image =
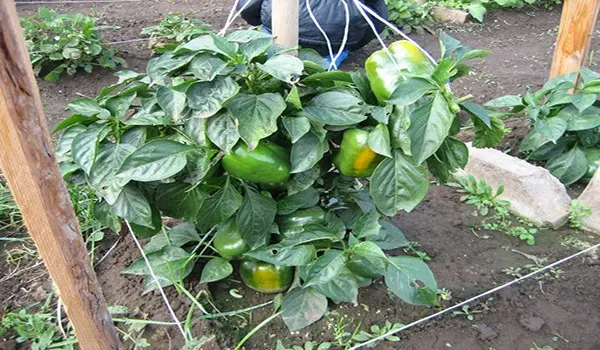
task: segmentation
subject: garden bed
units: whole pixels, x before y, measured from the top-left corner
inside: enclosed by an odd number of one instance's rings
[[[600,324],[599,261],[586,258],[576,259],[560,268],[565,272],[556,279],[531,280],[504,290],[492,296],[493,300],[481,300],[470,307],[478,312],[470,322],[464,315],[448,315],[401,334],[401,343],[378,343],[380,349],[529,349],[533,344],[550,346],[554,349],[600,349],[600,337],[596,331]],[[568,235],[595,244],[600,238],[569,230],[539,231],[536,245],[531,247],[501,233],[479,230],[481,218],[472,216],[474,208],[460,202],[460,194],[450,187],[432,186],[426,200],[411,213],[398,215],[393,220],[409,240],[419,240],[422,249],[431,257],[429,265],[436,276],[440,287],[450,289],[453,298],[446,306],[468,298],[511,280],[502,270],[531,264],[532,260],[513,250],[554,261],[575,252],[574,248],[560,245]],[[538,89],[547,79],[560,11],[524,10],[491,11],[484,26],[474,24],[446,29],[464,43],[473,47],[492,50],[492,55],[474,66],[474,75],[454,85],[453,89],[461,94],[473,94],[477,102],[484,102],[500,95],[523,92],[528,84]],[[195,16],[219,28],[225,22],[229,9],[229,1],[213,1],[144,2],[144,11],[138,11],[140,3],[52,6],[59,11],[91,13],[102,17],[101,23],[120,25],[120,30],[108,30],[103,34],[110,42],[139,38],[139,29],[156,23],[168,13],[193,11]],[[134,316],[169,321],[169,316],[157,291],[141,297],[142,277],[119,274],[121,270],[137,259],[138,253],[129,235],[121,242],[96,269],[109,305],[125,305],[135,311]],[[432,313],[429,309],[410,306],[389,293],[380,279],[360,292],[357,305],[330,303],[330,310],[361,323],[364,329],[386,322],[408,323]],[[66,101],[82,96],[96,96],[101,88],[117,80],[108,70],[96,70],[90,74],[78,74],[73,77],[64,76],[56,84],[38,80],[41,94],[51,128],[65,116]],[[280,319],[276,319],[260,330],[246,344],[246,349],[273,349],[278,339],[288,346],[309,341],[328,341],[332,339],[333,325],[340,316],[333,316],[291,335]],[[0,299],[9,301],[3,305],[12,308],[44,300],[52,287],[42,269],[34,269],[0,284]],[[215,334],[221,348],[232,348],[249,331],[272,313],[272,306],[267,306],[252,313],[252,318],[233,317],[198,323],[193,330],[196,335]],[[210,290],[220,311],[236,310],[269,301],[272,297],[259,294],[247,288],[234,276],[233,280],[212,284]],[[117,48],[132,70],[142,71],[152,55],[145,42],[121,43]],[[145,334],[153,349],[179,349],[183,340],[175,328],[150,327]],[[524,120],[515,120],[506,124],[514,130],[500,147],[504,150],[514,150],[527,131]],[[372,51],[379,49],[378,44],[374,42],[352,56],[341,69],[358,70]],[[166,288],[167,295],[179,318],[185,317],[190,301],[172,288]],[[415,39],[436,56],[437,39],[430,35],[414,35]],[[194,293],[207,286],[197,284],[201,272],[198,267],[187,280],[186,287]],[[100,253],[107,250],[118,238],[109,234],[102,244]],[[31,14],[37,7],[19,6],[20,15]],[[230,289],[237,289],[243,298],[231,296]],[[0,262],[0,271],[8,271],[3,258]],[[0,344],[0,348],[12,348],[7,344]]]

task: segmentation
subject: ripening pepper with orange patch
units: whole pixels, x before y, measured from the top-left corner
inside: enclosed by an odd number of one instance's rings
[[[349,129],[344,132],[339,151],[334,159],[334,163],[341,173],[346,176],[362,178],[371,176],[378,164],[383,160],[383,156],[376,153],[368,146],[368,141],[369,131],[358,129]]]

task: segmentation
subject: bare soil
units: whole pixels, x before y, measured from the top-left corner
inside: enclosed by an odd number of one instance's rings
[[[534,343],[540,346],[548,345],[555,349],[600,349],[600,262],[589,257],[574,259],[560,268],[565,272],[557,279],[530,280],[503,290],[470,306],[477,311],[472,322],[461,315],[446,315],[400,334],[401,341],[378,343],[377,349],[451,349],[471,350],[488,349],[507,350],[532,348]],[[548,258],[551,263],[576,251],[560,243],[567,235],[592,243],[600,241],[600,237],[568,230],[538,232],[536,246],[530,246],[496,232],[480,231],[481,219],[472,215],[473,207],[460,203],[460,195],[449,187],[433,186],[427,199],[415,211],[395,216],[394,221],[410,240],[417,240],[432,259],[429,264],[436,276],[440,287],[452,291],[452,299],[446,306],[473,296],[511,280],[502,270],[531,263],[530,259],[515,251]],[[491,10],[484,25],[474,24],[444,29],[471,47],[492,50],[492,55],[474,65],[474,75],[452,86],[457,95],[472,94],[479,103],[508,93],[523,93],[528,87],[539,88],[547,78],[561,9],[551,11],[527,8],[520,10]],[[225,22],[230,7],[230,0],[172,1],[151,0],[134,3],[48,5],[62,12],[82,12],[99,16],[102,24],[120,25],[120,30],[108,30],[103,34],[109,42],[140,38],[139,29],[155,24],[169,12],[188,12],[218,28]],[[142,278],[123,275],[119,272],[139,256],[130,236],[125,236],[115,249],[96,269],[108,303],[127,306],[134,310],[133,316],[168,321],[169,315],[157,292],[142,296]],[[387,292],[382,280],[360,291],[358,305],[330,304],[330,308],[367,328],[386,322],[408,323],[433,313],[437,310],[409,306]],[[96,70],[90,74],[81,73],[72,77],[64,76],[56,83],[38,81],[50,127],[55,126],[65,115],[66,102],[81,95],[95,96],[103,86],[114,83],[117,79],[108,70]],[[45,300],[52,287],[43,268],[33,269],[6,279],[12,268],[0,258],[0,299],[4,308],[10,309]],[[291,334],[279,318],[257,332],[246,344],[245,349],[274,349],[276,340],[280,339],[287,345],[302,343],[307,340],[332,341],[332,323],[325,319],[302,331]],[[237,317],[196,323],[194,334],[216,334],[216,339],[206,349],[232,348],[249,331],[272,313],[272,306],[255,311],[244,319]],[[273,297],[259,294],[247,288],[235,276],[229,280],[209,286],[216,306],[222,311],[235,310],[268,301]],[[175,328],[149,327],[146,333],[152,349],[180,349],[183,341]],[[143,70],[152,54],[144,42],[118,44],[118,49],[132,70]],[[506,125],[514,130],[500,148],[513,151],[529,129],[523,120],[508,120]],[[342,69],[359,70],[370,53],[380,48],[375,41],[365,48],[352,54]],[[178,317],[183,318],[190,305],[189,299],[178,294],[174,288],[166,288],[167,295]],[[437,37],[429,34],[412,36],[435,56],[438,51]],[[208,286],[198,284],[199,268],[186,281],[186,287],[195,294]],[[101,244],[98,257],[117,240],[117,235],[109,235]],[[37,6],[19,5],[19,13],[24,16],[36,12]],[[0,349],[16,349],[15,343],[0,340]],[[242,299],[230,295],[230,289],[237,289]],[[15,244],[5,245],[4,250],[15,248]]]

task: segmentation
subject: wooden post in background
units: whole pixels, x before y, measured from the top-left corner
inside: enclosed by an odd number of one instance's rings
[[[0,0],[0,166],[23,216],[25,224],[55,284],[79,342],[79,348],[84,350],[119,349],[120,343],[87,252],[69,196],[55,161],[54,152],[36,83],[13,0]]]
[[[299,42],[298,38],[299,34],[299,1],[303,0],[277,0],[272,2],[272,25],[273,35],[277,44],[289,47],[296,47]]]
[[[592,36],[593,36],[600,6],[600,0],[564,0],[560,26],[555,49],[554,54],[550,77],[552,77],[578,71],[587,58]]]

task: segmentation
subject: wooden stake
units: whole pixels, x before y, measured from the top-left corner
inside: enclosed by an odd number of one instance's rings
[[[565,0],[563,6],[561,20],[550,76],[551,78],[556,76],[574,72],[578,72],[580,68],[584,63],[587,57],[592,37],[594,33],[595,26],[600,8],[600,0]]]
[[[299,1],[303,0],[277,0],[272,2],[272,23],[273,35],[277,44],[289,47],[296,47],[299,43],[298,34],[299,36]]]
[[[55,283],[79,342],[79,348],[87,350],[106,349],[121,349],[120,344],[97,279],[89,258],[69,196],[57,167],[53,148],[36,83],[13,0],[1,0],[0,5],[0,166],[16,201],[20,208],[26,225],[51,276]]]

